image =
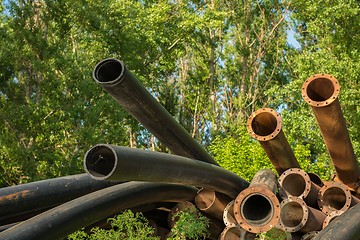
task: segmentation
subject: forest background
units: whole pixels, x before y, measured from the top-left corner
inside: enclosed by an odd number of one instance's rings
[[[356,156],[360,154],[360,4],[355,0],[321,0],[317,1],[295,0],[274,1],[270,0],[206,0],[193,1],[183,0],[106,0],[102,1],[88,0],[38,0],[2,1],[0,11],[0,187],[84,172],[82,165],[83,154],[92,146],[98,143],[107,143],[165,152],[169,151],[124,110],[92,80],[92,71],[97,62],[105,58],[112,57],[123,60],[128,68],[138,77],[154,96],[194,138],[200,142],[222,166],[249,180],[257,170],[272,167],[259,143],[249,137],[245,125],[250,113],[262,107],[270,107],[278,110],[283,118],[283,130],[303,170],[317,173],[324,179],[329,179],[333,168],[311,109],[301,98],[301,86],[306,79],[315,73],[328,73],[336,77],[341,84],[340,101]]]

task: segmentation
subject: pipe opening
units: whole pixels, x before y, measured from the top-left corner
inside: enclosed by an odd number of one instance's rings
[[[298,174],[289,174],[283,179],[282,183],[282,187],[285,191],[286,192],[293,196],[299,197],[299,196],[305,192],[306,188],[306,182],[302,175]]]
[[[262,226],[268,223],[271,219],[273,215],[273,208],[272,204],[268,198],[266,196],[257,194],[254,194],[249,196],[245,199],[244,200],[241,205],[241,213],[244,219],[245,219],[250,223],[255,225]]]
[[[345,206],[347,197],[345,193],[341,188],[336,187],[332,187],[330,188],[329,188],[324,192],[322,198],[324,207],[325,206],[327,206],[332,209],[339,210],[343,208]]]
[[[117,79],[122,75],[123,71],[123,66],[120,62],[115,59],[106,59],[98,64],[95,69],[94,72],[94,76],[97,81],[102,82],[109,82],[113,81]]]
[[[317,102],[321,102],[327,100],[333,95],[334,91],[334,87],[332,81],[326,78],[318,78],[310,82],[307,88],[307,94],[310,99]]]
[[[115,154],[109,147],[105,146],[95,146],[86,154],[85,159],[86,170],[93,176],[96,177],[105,177],[109,175],[111,173],[115,166],[116,160],[116,156]]]
[[[296,227],[301,224],[304,216],[304,213],[302,205],[300,203],[291,201],[293,202],[288,202],[282,207],[280,215],[280,218],[285,227],[293,228]]]
[[[251,126],[255,134],[259,135],[260,136],[265,136],[269,135],[275,131],[277,126],[277,120],[275,116],[273,114],[265,112],[262,112],[255,116],[251,123]]]

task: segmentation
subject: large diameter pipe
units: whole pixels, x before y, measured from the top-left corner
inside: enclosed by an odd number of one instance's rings
[[[355,191],[358,186],[359,181],[360,171],[349,136],[338,98],[340,90],[340,86],[337,80],[332,75],[326,74],[315,74],[304,82],[302,89],[302,94],[303,98],[312,108],[314,113],[326,146],[336,171],[338,179]]]
[[[0,233],[0,240],[34,240],[63,239],[73,232],[90,225],[104,218],[117,214],[126,209],[149,203],[162,201],[169,202],[176,202],[192,200],[195,196],[198,189],[192,187],[172,184],[156,183],[134,182],[127,182],[96,191],[70,201],[51,209],[21,223]]]
[[[21,221],[33,216],[50,208],[88,193],[117,184],[122,183],[119,181],[99,181],[92,178],[87,174],[82,174],[74,175],[39,181],[13,186],[2,188],[0,190],[0,225],[11,223],[17,221]]]
[[[210,163],[215,165],[219,165],[205,150],[200,144],[193,139],[190,135],[172,116],[147,90],[141,83],[125,66],[122,61],[110,58],[102,61],[96,65],[93,73],[93,77],[97,83],[103,87],[119,104],[155,136],[161,142],[171,150],[174,154]]]
[[[285,170],[291,168],[301,168],[282,130],[282,121],[281,117],[274,109],[268,108],[262,108],[252,113],[247,122],[247,129],[249,133],[254,139],[258,140],[266,153],[272,164],[280,176]]]
[[[278,181],[279,183],[279,193],[282,198],[286,199],[290,196],[292,196],[304,199],[307,204],[313,207],[317,208],[318,204],[317,200],[318,198],[318,194],[320,187],[316,184],[311,181],[310,176],[306,172],[299,168],[292,168],[287,170],[281,174]]]
[[[234,224],[238,225],[238,224],[235,218],[234,211],[234,200],[232,200],[226,205],[224,210],[223,213],[223,221],[225,225],[226,226],[230,226]]]
[[[360,240],[360,204],[357,204],[332,221],[312,239],[315,240],[339,240],[337,239],[346,240]]]
[[[264,169],[257,172],[253,178],[248,188],[239,193],[235,200],[234,206],[233,206],[235,218],[238,224],[247,231],[254,233],[266,232],[276,226],[280,216],[280,205],[276,196],[277,182],[275,173],[268,169]]]
[[[323,187],[319,189],[318,198],[318,206],[324,213],[328,215],[335,211],[341,211],[343,212],[347,210],[352,206],[360,202],[360,200],[352,195],[348,187],[341,183],[335,182],[325,182]]]
[[[280,227],[288,232],[295,232],[299,231],[304,233],[321,230],[323,222],[327,216],[324,213],[314,208],[307,206],[304,200],[300,198],[294,197],[290,197],[281,202]]]
[[[248,187],[249,183],[237,175],[218,166],[211,164],[194,160],[184,157],[168,154],[125,147],[103,144],[99,144],[90,149],[86,154],[84,160],[84,167],[86,172],[96,179],[103,180],[145,181],[174,183],[201,187],[224,193],[230,197],[235,198],[239,192]]]
[[[223,220],[223,216],[224,210],[226,206],[231,200],[228,196],[221,193],[203,188],[201,189],[200,189],[195,198],[195,203],[198,209],[215,218],[222,221]]]

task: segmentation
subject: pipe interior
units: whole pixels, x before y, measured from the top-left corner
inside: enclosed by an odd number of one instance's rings
[[[334,87],[332,81],[326,78],[319,78],[310,82],[307,88],[307,94],[308,96],[311,100],[319,102],[324,101],[328,99],[333,95],[334,91]]]
[[[280,213],[280,217],[282,222],[285,226],[285,227],[289,227],[292,228],[298,226],[302,221],[304,213],[301,204],[297,202],[289,202],[283,206]]]
[[[107,59],[109,60],[105,60],[97,66],[95,70],[95,74],[94,74],[96,78],[99,82],[110,82],[115,80],[122,74],[123,68],[122,64],[118,61],[113,59]]]
[[[86,168],[90,174],[96,177],[104,177],[110,174],[113,169],[115,165],[116,160],[116,156],[115,155],[111,149],[105,146],[97,146],[90,150],[86,156]]]
[[[262,112],[257,115],[254,118],[251,123],[254,133],[260,136],[265,136],[269,135],[275,131],[277,126],[277,121],[276,117],[272,114],[267,112]]]
[[[262,195],[256,194],[254,194],[245,199],[241,205],[241,213],[246,220],[250,223],[252,224],[261,226],[266,224],[272,218],[273,214],[273,208],[272,204],[268,198]]]
[[[282,188],[288,193],[293,196],[299,197],[302,193],[303,194],[306,188],[306,183],[304,178],[299,174],[289,174],[283,179],[282,184]]]
[[[346,195],[344,191],[340,188],[336,187],[330,187],[332,188],[328,188],[323,194],[323,196],[322,198],[324,206],[327,206],[334,209],[339,210],[343,208],[346,202]]]

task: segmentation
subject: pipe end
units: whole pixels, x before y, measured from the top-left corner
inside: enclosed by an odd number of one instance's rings
[[[93,77],[95,81],[99,84],[104,85],[113,85],[117,83],[122,81],[125,69],[123,62],[117,59],[109,58],[107,58],[98,63],[95,67],[93,73]]]
[[[335,211],[341,211],[343,212],[350,208],[352,199],[352,196],[350,190],[343,184],[336,182],[325,182],[324,186],[320,188],[318,195],[318,205],[322,212],[323,212],[328,215]]]
[[[279,113],[276,112],[276,110],[269,108],[262,108],[252,113],[247,122],[247,129],[249,134],[255,139],[259,141],[267,141],[272,139],[276,137],[280,132],[282,128],[282,119]]]
[[[117,165],[117,155],[114,149],[110,145],[104,144],[98,144],[93,147],[85,154],[84,161],[84,168],[87,173],[94,179],[99,180],[104,180],[109,178],[115,170]]]
[[[305,101],[306,102],[313,107],[325,107],[333,102],[337,99],[340,92],[340,87],[339,83],[336,78],[329,74],[315,74],[309,78],[303,83],[302,90],[302,96]]]
[[[304,200],[301,199],[296,197],[289,197],[289,198],[282,201],[280,205],[281,209],[280,219],[280,223],[279,224],[282,229],[288,232],[296,232],[303,228],[308,220],[309,216],[309,211],[307,206]]]
[[[251,186],[241,192],[236,198],[233,206],[235,218],[239,225],[246,230],[253,233],[260,233],[265,232],[275,227],[279,220],[280,216],[280,204],[276,196],[272,191],[265,187],[261,186]]]
[[[281,198],[285,199],[289,197],[290,196],[292,196],[300,198],[306,198],[310,192],[312,186],[311,185],[311,181],[310,177],[306,172],[299,168],[290,168],[281,174],[278,180],[279,184],[279,193],[281,197]]]

